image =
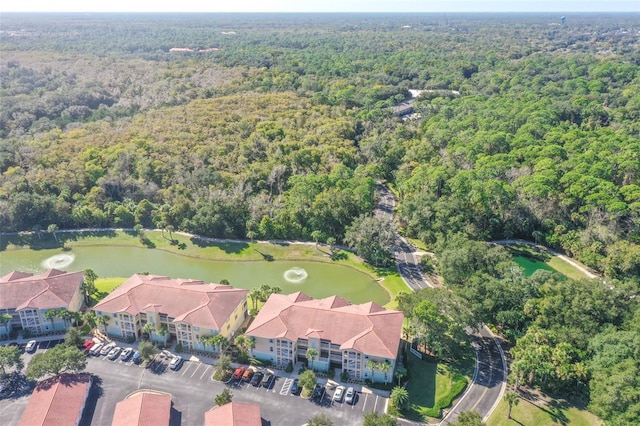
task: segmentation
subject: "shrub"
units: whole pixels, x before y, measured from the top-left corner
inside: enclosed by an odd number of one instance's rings
[[[293,372],[293,363],[290,361],[289,361],[285,369],[285,372],[289,373]]]
[[[183,345],[181,343],[177,343],[179,344],[176,344],[175,349],[176,352],[182,352],[183,350]]]

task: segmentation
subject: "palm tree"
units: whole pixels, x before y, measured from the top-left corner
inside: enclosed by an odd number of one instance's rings
[[[84,321],[89,325],[90,329],[94,329],[97,325],[97,316],[95,312],[96,311],[87,311],[83,316]]]
[[[379,363],[372,359],[370,359],[366,364],[366,368],[371,370],[371,380],[373,383],[374,374],[374,370],[378,369],[379,367]]]
[[[398,380],[398,386],[400,386],[401,379],[407,376],[407,370],[406,368],[402,366],[398,366],[396,369],[395,376]]]
[[[65,308],[60,308],[58,311],[58,317],[64,320],[65,324],[65,327],[68,328],[71,324],[71,322],[73,318],[73,313],[68,310]]]
[[[51,321],[51,326],[53,332],[54,329],[54,318],[58,317],[58,313],[59,313],[57,309],[49,309],[43,314],[44,318]]]
[[[168,331],[166,327],[162,326],[157,332],[158,335],[162,337],[165,343],[167,342],[167,339]]]
[[[90,304],[90,298],[96,291],[95,282],[98,277],[96,273],[91,269],[84,269],[83,292],[84,290],[85,302],[88,307]]]
[[[0,324],[4,327],[6,336],[8,337],[9,335],[9,324],[13,317],[10,314],[6,313],[2,313],[4,314],[0,314]]]
[[[519,399],[518,395],[514,392],[506,392],[504,396],[504,400],[507,402],[508,406],[507,415],[507,419],[511,419],[511,411],[513,406],[517,406],[519,403]]]
[[[309,348],[306,353],[306,358],[310,361],[311,365],[310,369],[313,370],[313,362],[318,355],[318,351],[314,348]]]
[[[97,324],[103,326],[103,331],[106,335],[107,332],[106,329],[106,325],[109,323],[110,319],[111,318],[107,315],[97,316]]]
[[[213,346],[218,349],[219,352],[222,352],[226,347],[229,343],[227,338],[226,338],[220,334],[215,334],[217,335],[211,336],[211,341]]]
[[[206,348],[209,344],[213,348],[212,336],[208,335],[203,335],[199,337],[199,342],[203,344],[204,349],[206,350]]]
[[[173,242],[172,233],[175,229],[174,226],[169,224],[169,225],[166,226],[166,230],[167,230],[169,234],[169,238],[171,242],[172,240]]]
[[[151,334],[155,329],[152,323],[148,322],[141,328],[142,333],[146,334],[149,339],[151,338]]]
[[[57,238],[56,232],[58,229],[58,225],[56,224],[50,224],[47,229],[49,233],[52,233],[57,244],[58,246],[59,244],[59,242]]]
[[[262,293],[260,288],[254,288],[249,291],[248,296],[252,301],[253,311],[257,310],[257,304],[260,298]]]
[[[390,398],[394,406],[400,410],[406,408],[409,401],[409,393],[405,388],[401,387],[394,387],[391,393]]]
[[[251,350],[255,347],[255,339],[245,335],[240,335],[235,337],[234,341],[236,345],[237,346],[244,352],[249,355],[251,354]]]
[[[378,364],[378,370],[384,373],[384,378],[385,386],[387,383],[387,374],[391,368],[392,367],[390,362],[387,360],[386,360],[381,363]]]

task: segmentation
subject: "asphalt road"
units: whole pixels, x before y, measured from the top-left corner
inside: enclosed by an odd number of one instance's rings
[[[506,382],[507,368],[505,358],[499,343],[487,328],[483,327],[474,337],[473,345],[476,352],[476,368],[472,383],[453,407],[445,416],[440,424],[444,425],[454,421],[462,411],[475,410],[486,420],[501,398]],[[414,255],[414,248],[398,234],[394,257],[398,267],[398,271],[409,288],[415,291],[434,286],[423,273],[418,261]],[[379,216],[386,216],[393,220],[394,208],[397,201],[389,188],[379,183],[377,188],[379,196],[379,200],[375,214]]]
[[[407,286],[414,291],[429,287],[433,287],[433,285],[423,273],[418,260],[414,254],[415,249],[401,236],[396,233],[395,249],[393,254],[400,274]],[[384,185],[378,183],[377,188],[379,199],[376,208],[375,215],[379,217],[387,217],[393,221],[396,202],[394,194]]]

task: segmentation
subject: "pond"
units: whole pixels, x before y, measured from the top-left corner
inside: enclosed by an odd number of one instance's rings
[[[326,297],[336,294],[354,303],[364,303],[370,301],[383,305],[389,302],[389,295],[376,281],[366,274],[346,266],[317,262],[279,261],[213,261],[184,256],[166,251],[135,247],[93,246],[83,246],[64,252],[59,249],[43,250],[10,250],[0,252],[0,276],[4,276],[14,270],[37,273],[53,268],[69,271],[78,271],[90,268],[101,278],[114,277],[128,277],[135,273],[145,272],[177,278],[197,279],[214,283],[226,278],[235,287],[249,289],[265,284],[280,287],[285,294],[300,291],[316,298]]]
[[[524,269],[524,273],[526,276],[530,276],[539,269],[546,270],[554,272],[559,272],[544,262],[527,257],[521,256],[514,256],[513,259],[518,265]]]

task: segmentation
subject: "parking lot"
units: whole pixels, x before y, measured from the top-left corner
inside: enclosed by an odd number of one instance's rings
[[[124,362],[120,357],[111,360],[104,356],[88,356],[87,371],[98,377],[89,399],[81,424],[104,426],[111,425],[115,404],[137,389],[152,389],[170,393],[172,397],[172,425],[202,424],[205,413],[215,405],[214,398],[228,386],[233,395],[233,401],[260,404],[262,418],[274,425],[303,425],[312,417],[321,412],[333,419],[335,424],[346,425],[361,425],[363,414],[372,411],[384,413],[388,399],[371,393],[358,393],[353,405],[343,402],[337,402],[332,399],[335,388],[328,386],[321,400],[311,401],[290,393],[293,378],[280,371],[270,388],[255,387],[244,381],[233,381],[227,384],[212,381],[214,366],[197,360],[185,360],[176,371],[168,368],[173,355],[162,351],[146,368],[133,363],[131,358]],[[0,424],[15,424],[8,420],[20,418],[28,397],[17,400],[0,402],[0,412],[12,411],[11,418],[0,414]],[[35,353],[46,350],[61,342],[57,340],[40,344]],[[25,366],[32,355],[24,354]]]

